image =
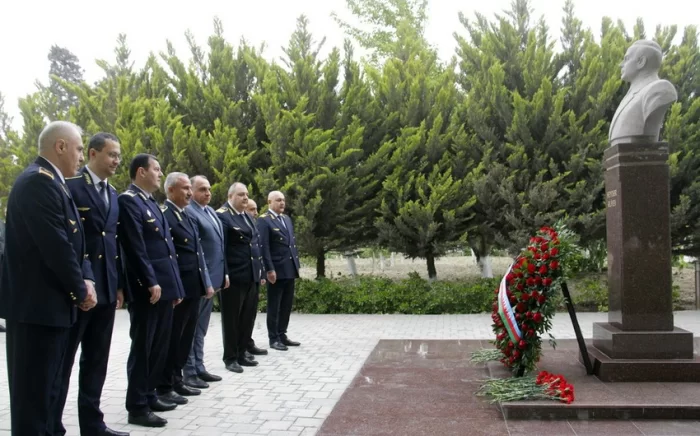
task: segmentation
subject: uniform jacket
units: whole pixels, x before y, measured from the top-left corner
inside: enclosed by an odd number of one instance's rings
[[[160,208],[154,199],[145,195],[138,187],[132,184],[129,189],[119,196],[119,233],[125,259],[126,285],[129,300],[143,299],[147,300],[151,297],[148,288],[157,285],[161,286],[161,300],[176,300],[184,297],[184,291],[180,276],[175,249],[169,229],[169,225]]]
[[[261,280],[263,271],[261,251],[259,241],[259,234],[255,222],[244,212],[242,216],[238,214],[226,203],[216,211],[219,218],[223,225],[226,251],[226,259],[230,282],[245,283],[257,282]]]
[[[187,211],[183,216],[170,201],[166,201],[163,210],[164,215],[169,224],[173,242],[177,255],[177,261],[186,298],[198,298],[205,295],[207,287],[212,287],[203,253],[200,237],[197,225]]]
[[[108,208],[100,196],[91,176],[86,168],[82,168],[76,177],[68,178],[66,182],[76,204],[85,233],[87,254],[90,261],[95,279],[95,286],[99,305],[104,304],[116,304],[117,290],[123,288],[123,279],[117,230],[119,217],[118,196],[117,192],[111,185],[107,185],[109,200]]]
[[[283,214],[276,216],[271,212],[262,213],[258,218],[258,226],[260,237],[265,270],[268,271],[275,271],[277,279],[291,279],[298,278],[300,267],[299,258],[292,221],[289,217]]]
[[[68,188],[48,161],[40,157],[20,174],[13,185],[7,204],[5,257],[3,255],[0,290],[0,317],[13,321],[57,327],[69,327],[77,320],[77,306],[88,296],[84,279],[94,280],[85,245],[85,236],[79,215]]]

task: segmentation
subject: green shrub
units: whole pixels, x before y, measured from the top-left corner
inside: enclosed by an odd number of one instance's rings
[[[300,313],[328,314],[462,314],[490,312],[495,290],[501,279],[475,279],[459,281],[436,281],[431,283],[412,272],[407,279],[395,280],[380,277],[362,276],[355,278],[323,279],[312,280],[300,279],[296,281],[295,301],[293,310]],[[267,305],[265,287],[261,287],[259,310],[265,313]],[[214,303],[214,310],[219,311],[218,298]]]

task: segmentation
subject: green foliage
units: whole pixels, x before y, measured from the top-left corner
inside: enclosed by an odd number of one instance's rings
[[[120,191],[128,186],[127,164],[137,152],[156,153],[164,170],[206,175],[212,185],[212,206],[223,204],[229,186],[236,181],[245,182],[263,212],[267,191],[278,188],[286,193],[288,210],[295,222],[302,256],[315,264],[317,277],[324,277],[326,254],[367,247],[425,259],[430,279],[436,280],[435,260],[450,250],[473,250],[479,259],[501,252],[516,254],[539,227],[561,221],[575,234],[582,249],[571,262],[571,274],[606,270],[602,154],[607,145],[608,123],[626,91],[618,66],[627,48],[636,39],[644,37],[658,41],[666,55],[660,75],[676,85],[680,99],[669,109],[661,137],[670,144],[672,246],[675,253],[700,257],[700,98],[700,50],[697,27],[659,26],[652,35],[640,19],[630,30],[606,16],[595,31],[585,28],[575,14],[573,0],[565,1],[559,50],[543,20],[535,17],[529,0],[514,0],[506,13],[492,18],[476,13],[472,20],[460,14],[462,29],[456,34],[457,54],[448,64],[441,61],[426,39],[427,7],[426,0],[345,0],[355,21],[333,17],[350,39],[322,56],[323,38],[317,43],[309,32],[307,18],[299,17],[281,63],[270,61],[262,47],[252,47],[244,39],[233,45],[225,38],[222,21],[214,19],[212,33],[201,46],[187,31],[188,60],[168,41],[142,65],[134,64],[125,34],[118,35],[112,60],[97,60],[103,75],[94,83],[85,83],[77,57],[63,47],[51,47],[49,82],[18,101],[23,131],[12,131],[6,103],[0,95],[0,211],[18,173],[36,157],[38,134],[49,119],[64,118],[76,122],[90,135],[102,130],[116,133],[121,140],[123,163],[111,181]],[[366,50],[369,64],[356,59],[353,43]]]
[[[412,273],[407,279],[395,281],[385,278],[362,276],[355,279],[346,278],[337,280],[323,279],[312,280],[302,279],[296,282],[294,310],[303,313],[332,314],[337,313],[364,314],[390,314],[394,313],[409,314],[476,313],[482,313],[490,310],[493,291],[498,286],[498,279],[483,279],[464,281],[436,281],[431,283],[421,277],[416,273]],[[265,290],[261,288],[260,310],[265,312],[266,306]]]

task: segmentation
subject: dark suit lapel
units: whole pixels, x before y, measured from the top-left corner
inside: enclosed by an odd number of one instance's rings
[[[85,188],[93,206],[99,210],[102,217],[106,221],[108,215],[108,211],[103,199],[101,199],[98,193],[97,188],[94,184],[92,178],[86,168],[81,169],[81,174],[85,182]]]
[[[146,205],[147,209],[147,216],[151,219],[155,219],[158,223],[158,227],[162,227],[165,233],[167,231],[166,220],[161,209],[155,201],[146,196],[140,188],[133,184],[129,188],[131,191],[136,192],[139,197],[142,198]]]
[[[84,231],[77,207],[66,184],[62,181],[60,176],[54,169],[52,165],[43,157],[38,157],[35,161],[35,163],[45,170],[54,175],[53,181],[58,184],[67,198],[68,205],[72,210],[75,220],[71,220],[67,217],[70,221],[70,223],[78,226],[81,235],[84,235]],[[85,251],[84,247],[85,239],[83,236],[83,252]]]
[[[176,206],[168,200],[167,203],[168,207],[176,218],[179,226],[183,228],[190,236],[194,237],[195,235],[190,222],[186,214],[184,215],[178,211]]]

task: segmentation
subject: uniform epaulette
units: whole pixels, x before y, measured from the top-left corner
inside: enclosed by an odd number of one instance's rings
[[[260,218],[264,218],[270,215],[267,214],[269,213],[264,213],[259,216]]]
[[[40,166],[38,172],[41,174],[50,178],[53,180],[55,178],[54,174],[50,171]]]
[[[84,175],[85,180],[88,185],[92,185],[92,179],[90,175],[86,172],[82,175]]]
[[[160,207],[161,211],[164,212],[168,209],[168,206],[166,205],[164,205]]]
[[[224,207],[222,207],[218,209],[217,208],[216,212],[222,213],[226,212],[227,209]]]
[[[137,193],[130,190],[128,190],[121,194],[122,195],[127,195],[131,197],[135,197],[137,194]]]
[[[65,178],[65,180],[70,180],[77,179],[81,177],[80,175],[76,176],[70,177]]]

